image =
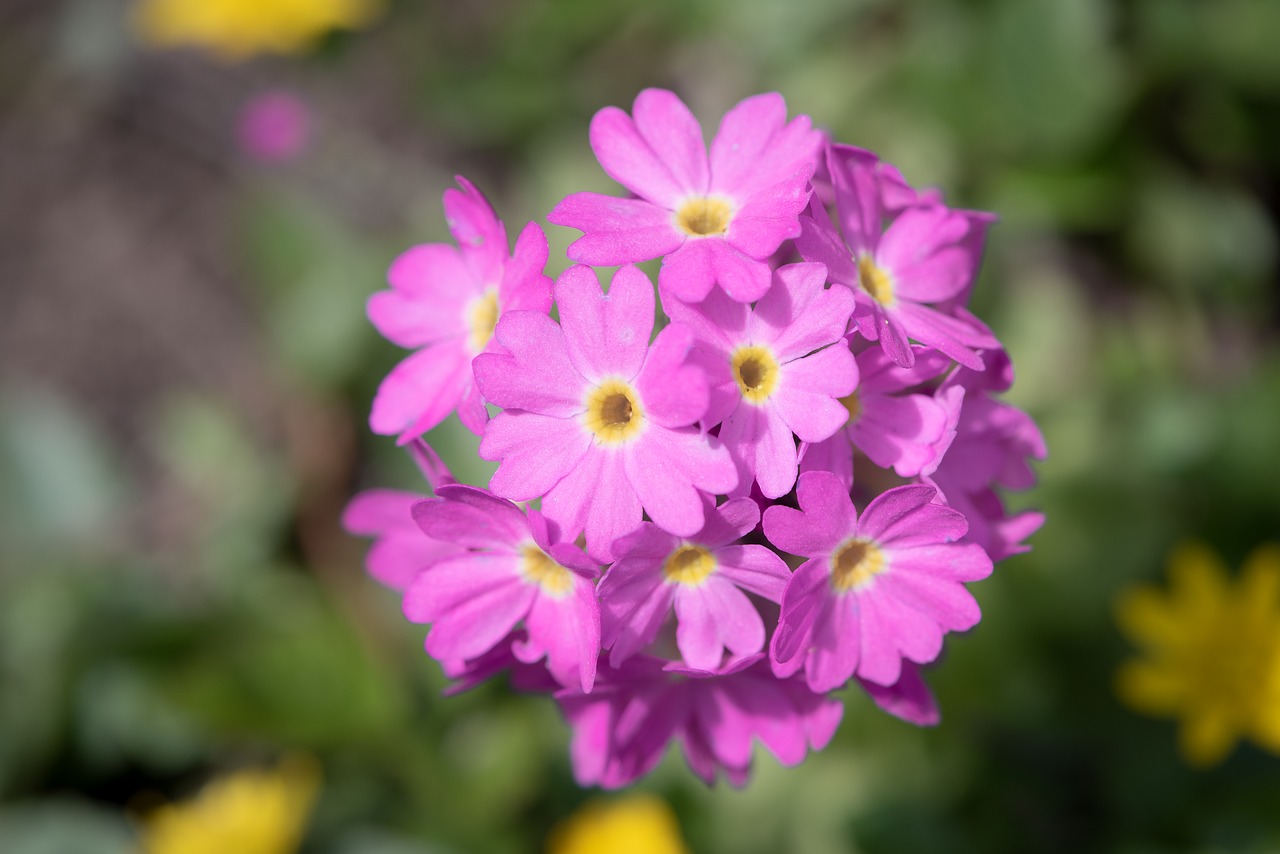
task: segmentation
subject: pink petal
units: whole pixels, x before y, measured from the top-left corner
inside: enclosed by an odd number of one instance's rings
[[[821,134],[812,130],[808,116],[797,116],[790,124],[786,124],[786,104],[779,93],[766,93],[745,99],[726,114],[711,145],[711,163],[712,185],[716,190],[731,194],[750,193],[756,188],[774,183],[794,173],[798,167],[815,162],[822,139]]]
[[[674,211],[691,188],[682,185],[665,162],[643,137],[629,115],[615,107],[607,107],[597,112],[590,125],[590,144],[605,173],[639,197]]]
[[[613,561],[612,548],[615,540],[637,528],[642,520],[641,503],[623,471],[623,454],[609,449],[591,446],[574,470],[548,491],[543,500],[543,512],[560,525],[564,537],[569,538],[581,531],[585,533],[588,553],[601,562]]]
[[[672,321],[688,326],[698,341],[706,344],[712,350],[728,353],[741,338],[747,326],[750,310],[749,306],[731,299],[720,288],[713,288],[700,303],[688,304],[671,297],[669,292],[663,292],[663,310]]]
[[[925,545],[909,548],[902,548],[896,545],[892,553],[892,563],[894,567],[959,582],[977,581],[989,576],[992,571],[992,562],[983,548],[974,543]]]
[[[592,584],[582,579],[576,581],[570,595],[560,599],[538,594],[524,622],[529,633],[528,642],[515,646],[516,654],[524,660],[538,660],[544,651],[548,661],[548,668],[557,681],[568,687],[581,686],[582,691],[590,693],[595,681],[597,659],[600,648],[600,617]]]
[[[908,485],[890,489],[875,498],[864,511],[859,529],[860,534],[883,544],[890,544],[897,548],[904,548],[916,545],[955,541],[963,536],[967,528],[963,515],[951,509],[931,503],[937,492],[932,486]]]
[[[772,273],[767,260],[758,260],[741,253],[725,240],[714,238],[700,238],[711,257],[710,265],[717,283],[731,299],[741,302],[753,302],[761,298],[768,289]]]
[[[685,243],[687,237],[674,226],[671,210],[642,199],[618,198],[591,192],[579,192],[565,198],[546,216],[549,223],[579,229],[585,233],[568,248],[567,255],[576,262],[595,265],[617,265],[644,261],[664,256],[676,251]]]
[[[765,536],[771,543],[788,553],[809,557],[826,556],[857,528],[857,519],[849,494],[839,478],[828,472],[812,471],[802,474],[798,479],[797,494],[800,510],[777,505],[767,508],[763,516]]]
[[[779,387],[769,401],[777,415],[802,441],[816,443],[831,437],[848,422],[849,412],[839,399],[853,393],[857,385],[857,367],[852,354],[844,346],[836,345],[782,366]]]
[[[641,504],[655,524],[676,536],[689,537],[697,533],[704,523],[702,498],[695,481],[699,469],[708,469],[714,478],[716,466],[731,466],[727,453],[721,448],[715,453],[704,436],[694,431],[678,432],[655,427],[622,452],[627,480]]]
[[[456,342],[446,342],[414,353],[397,365],[380,384],[373,401],[370,419],[370,430],[381,435],[400,434],[401,441],[408,441],[440,423],[458,406],[471,382],[469,357]]]
[[[677,184],[691,195],[704,195],[707,191],[709,175],[707,152],[700,125],[686,105],[671,91],[659,89],[646,89],[639,93],[633,105],[634,122],[644,140],[667,168]]]
[[[908,722],[922,726],[934,726],[940,721],[940,715],[936,702],[920,675],[918,667],[909,663],[904,663],[897,683],[890,687],[886,687],[863,681],[862,686],[881,709]]]
[[[646,417],[662,427],[675,428],[693,424],[703,417],[707,409],[709,396],[706,374],[699,366],[685,362],[693,345],[692,331],[680,324],[674,323],[663,329],[649,349],[642,368],[636,380],[636,388],[642,400]]]
[[[841,338],[845,332],[843,326],[832,334],[826,334],[826,327],[832,325],[825,314],[814,313],[806,318],[807,311],[824,293],[827,272],[824,265],[812,262],[802,262],[783,266],[774,271],[771,287],[756,305],[747,323],[745,337],[754,343],[767,344],[784,360],[804,355],[811,351]],[[782,353],[777,343],[780,337],[788,335],[798,323],[801,327],[799,333],[791,338],[813,337],[815,332],[823,339],[818,343],[789,354]],[[849,311],[852,311],[852,294],[846,289],[839,289],[845,295],[836,299],[849,300]]]
[[[531,538],[530,528],[524,513],[511,502],[493,495],[483,489],[461,484],[441,486],[438,499],[419,501],[413,506],[412,518],[418,528],[428,537],[457,544],[465,548],[515,552],[519,544]]]
[[[809,181],[813,167],[805,166],[794,174],[771,186],[763,187],[744,200],[734,213],[724,238],[728,245],[750,258],[764,259],[774,254],[785,241],[800,236],[801,228],[799,217],[809,203],[811,191]]]
[[[724,546],[715,552],[721,574],[737,586],[771,601],[780,603],[787,584],[793,575],[783,560],[766,546],[754,544]]]
[[[850,250],[832,224],[824,208],[815,195],[809,206],[809,215],[800,217],[801,232],[794,245],[805,261],[821,263],[827,267],[830,281],[841,283],[856,290],[860,279],[859,272]]]
[[[779,623],[771,643],[770,654],[776,674],[779,666],[794,661],[801,665],[811,643],[815,625],[823,620],[834,595],[830,583],[830,572],[825,558],[815,558],[801,565],[792,576],[783,594]],[[777,508],[771,508],[765,512],[767,522],[770,511]]]
[[[529,310],[548,314],[552,303],[552,281],[544,272],[549,254],[548,241],[541,227],[536,222],[529,222],[518,235],[513,252],[503,271],[499,293],[500,308],[503,312],[515,310]]]
[[[659,285],[665,302],[669,297],[684,303],[695,304],[706,298],[716,281],[715,257],[712,248],[714,244],[723,242],[718,238],[699,238],[686,240],[678,249],[664,256],[659,274]]]
[[[654,290],[648,278],[635,267],[625,266],[615,274],[607,295],[602,292],[596,274],[591,268],[577,265],[566,270],[556,281],[554,291],[568,356],[578,373],[593,383],[612,377],[629,380],[636,376],[645,358],[654,321]]]
[[[454,177],[463,190],[449,189],[443,193],[443,205],[448,226],[467,262],[476,281],[495,286],[501,279],[508,252],[507,235],[504,227],[483,195],[463,176]]]
[[[571,362],[560,327],[545,314],[529,311],[511,311],[503,314],[496,327],[495,336],[506,352],[485,352],[476,357],[472,368],[476,384],[486,400],[500,407],[525,410],[562,418],[572,417],[584,411],[587,383]]]
[[[861,657],[859,622],[861,618],[859,596],[850,595],[831,599],[831,605],[824,618],[819,620],[814,628],[813,645],[805,664],[806,680],[812,691],[823,693],[839,688],[853,676]]]
[[[498,460],[500,464],[490,483],[490,489],[496,494],[518,501],[531,500],[542,496],[579,467],[591,448],[591,434],[575,420],[558,418],[525,411],[513,410],[501,413],[487,425],[479,450],[481,459]]]
[[[947,630],[956,631],[967,630],[979,622],[981,613],[976,601],[964,586],[937,576],[896,567],[881,578],[886,590],[904,605],[922,613]]]
[[[869,151],[845,145],[833,145],[828,148],[827,165],[835,193],[840,224],[847,245],[855,256],[863,252],[874,253],[881,236],[883,212],[879,181],[876,170],[878,158]]]

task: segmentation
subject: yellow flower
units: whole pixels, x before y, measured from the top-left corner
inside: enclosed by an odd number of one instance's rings
[[[299,846],[307,818],[319,788],[319,771],[314,761],[299,756],[283,762],[278,768],[240,771],[212,781],[190,800],[160,807],[144,820],[142,854],[293,854]]]
[[[134,26],[141,39],[157,48],[192,47],[205,49],[227,60],[239,60],[258,53],[301,54],[312,48],[318,39],[333,29],[353,29],[366,25],[381,11],[385,0],[139,0],[134,9]]]
[[[682,841],[674,814],[663,801],[652,795],[637,794],[609,802],[590,802],[554,829],[548,841],[549,854],[658,854],[687,854],[688,850]]]
[[[1179,718],[1178,745],[1186,762],[1201,767],[1221,762],[1244,736],[1271,751],[1280,753],[1280,546],[1269,545],[1258,548],[1247,561],[1238,579],[1233,581],[1217,556],[1203,545],[1186,545],[1175,551],[1170,562],[1170,585],[1168,591],[1145,585],[1124,593],[1117,604],[1118,625],[1136,644],[1146,649],[1147,657],[1125,663],[1117,674],[1117,691],[1122,700],[1140,713]]]

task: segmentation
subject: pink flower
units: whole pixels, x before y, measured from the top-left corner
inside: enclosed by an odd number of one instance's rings
[[[791,573],[784,561],[764,545],[735,544],[758,526],[761,511],[749,498],[732,499],[718,508],[708,504],[703,529],[689,538],[678,538],[648,522],[616,544],[617,561],[611,566],[598,586],[602,617],[602,638],[605,648],[612,648],[610,660],[616,667],[654,640],[674,605],[678,622],[676,641],[683,660],[691,668],[709,671],[719,668],[726,648],[736,657],[760,652],[765,642],[765,625],[744,590],[778,603]]]
[[[397,258],[387,273],[391,289],[374,294],[367,305],[369,319],[385,338],[405,348],[420,348],[394,368],[382,382],[373,403],[370,425],[375,434],[398,435],[402,444],[437,425],[456,409],[463,424],[474,432],[481,433],[488,415],[473,381],[471,363],[477,354],[494,351],[493,331],[501,315],[510,310],[528,310],[547,313],[551,302],[551,281],[542,273],[549,255],[546,237],[535,223],[529,223],[519,235],[514,251],[508,256],[506,231],[486,200],[465,178],[457,177],[461,190],[449,189],[444,194],[445,218],[458,245],[425,244],[412,247]]]
[[[402,592],[418,574],[437,562],[460,553],[462,548],[452,543],[435,540],[425,536],[412,518],[411,507],[428,496],[411,492],[383,489],[371,489],[357,494],[345,508],[342,518],[343,528],[352,534],[375,537],[375,542],[366,556],[366,569],[371,576],[387,587]],[[408,451],[418,465],[431,490],[455,481],[453,476],[433,449],[420,439],[408,444]]]
[[[758,740],[785,766],[800,764],[809,750],[821,750],[829,743],[844,713],[840,701],[813,692],[799,679],[778,679],[771,673],[763,653],[734,660],[710,673],[647,657],[632,658],[621,668],[602,668],[597,689],[588,695],[566,690],[556,695],[574,732],[571,750],[575,776],[579,784],[621,788],[654,768],[672,739],[679,740],[692,771],[710,785],[721,770],[734,786],[743,786],[750,775],[754,742]]]
[[[702,493],[725,494],[737,484],[736,471],[727,451],[693,426],[706,411],[708,390],[702,369],[686,361],[693,340],[688,328],[671,323],[649,344],[654,318],[654,287],[636,267],[625,267],[616,274],[606,297],[593,271],[577,265],[566,271],[554,285],[562,325],[537,312],[511,312],[499,324],[496,337],[507,352],[486,354],[476,359],[475,376],[484,396],[505,410],[489,423],[479,450],[482,458],[501,461],[489,487],[497,494],[520,501],[543,497],[543,510],[570,537],[584,531],[589,552],[600,561],[609,561],[614,540],[638,528],[644,510],[658,526],[678,536],[694,536],[704,525]]]
[[[295,94],[284,91],[270,91],[253,96],[242,108],[238,120],[237,133],[240,146],[249,156],[264,162],[282,162],[297,156],[307,144],[310,130],[310,116],[306,104]]]
[[[804,448],[800,471],[823,470],[837,474],[848,488],[853,484],[853,448],[861,451],[877,466],[893,469],[900,477],[914,477],[937,466],[953,438],[959,403],[951,398],[907,391],[935,378],[952,366],[952,361],[937,351],[916,344],[914,364],[911,368],[899,367],[881,348],[871,347],[855,355],[860,379],[857,391],[841,400],[848,411],[849,419],[843,430],[823,442]]]
[[[579,686],[588,693],[593,685],[599,648],[599,613],[593,588],[599,568],[535,510],[526,515],[513,504],[475,487],[451,485],[439,489],[440,498],[414,504],[413,517],[428,537],[463,547],[469,551],[440,561],[415,579],[405,592],[402,608],[408,620],[433,623],[426,640],[426,650],[455,675],[467,669],[463,663],[484,657],[498,645],[509,641],[516,658],[528,664],[546,657],[548,669],[560,684]],[[528,639],[511,641],[508,635],[523,620]]]
[[[987,577],[993,563],[980,546],[957,543],[968,527],[960,512],[932,503],[936,490],[923,485],[892,488],[871,501],[860,520],[844,486],[834,474],[814,471],[801,475],[797,492],[800,510],[774,505],[763,514],[766,538],[785,551],[810,558],[796,570],[783,596],[779,625],[770,645],[775,673],[784,678],[803,668],[810,688],[821,693],[838,687],[854,676],[885,687],[900,681],[903,659],[925,664],[938,656],[945,631],[970,629],[980,618],[977,604],[962,583]]]
[[[755,96],[738,103],[724,118],[708,155],[700,126],[685,104],[671,91],[647,88],[636,97],[632,117],[616,107],[603,108],[591,121],[590,143],[605,171],[639,198],[616,198],[588,192],[575,193],[562,200],[547,218],[550,223],[579,229],[585,234],[568,249],[572,260],[593,265],[621,265],[665,256],[659,279],[662,290],[685,302],[700,302],[717,282],[733,300],[748,302],[758,299],[770,285],[769,259],[784,241],[800,235],[799,217],[809,199],[809,182],[823,138],[803,115],[787,123],[785,102],[777,92]]]
[[[1043,514],[1031,511],[1009,516],[993,486],[1016,490],[1028,489],[1035,484],[1035,474],[1028,463],[1030,459],[1045,459],[1047,451],[1043,437],[1033,419],[1022,411],[989,395],[993,391],[1004,391],[1013,383],[1012,370],[1007,354],[1000,350],[986,355],[988,366],[982,373],[960,369],[945,382],[939,392],[963,395],[952,446],[935,471],[927,472],[926,482],[936,486],[948,505],[964,513],[970,524],[967,539],[984,547],[995,561],[1029,550],[1023,541],[1043,524]]]
[[[438,562],[459,555],[465,549],[453,543],[435,540],[424,535],[413,519],[410,508],[427,497],[416,493],[385,489],[371,489],[358,494],[347,504],[342,517],[342,525],[349,533],[376,538],[366,557],[366,568],[370,576],[393,590],[404,591],[419,574]]]
[[[850,415],[840,399],[853,393],[858,382],[857,364],[842,338],[855,300],[846,288],[825,289],[826,269],[820,264],[806,263],[784,266],[774,273],[774,284],[753,309],[726,298],[717,290],[698,306],[687,306],[672,299],[663,304],[673,320],[687,324],[695,332],[697,361],[708,371],[711,387],[710,404],[703,423],[709,427],[723,422],[718,434],[739,467],[739,491],[746,492],[754,478],[764,496],[777,499],[791,490],[797,475],[797,452],[793,435],[811,444],[829,438],[844,425]]]
[[[827,163],[835,190],[842,238],[819,203],[810,204],[811,217],[802,218],[803,231],[796,245],[804,259],[827,264],[831,280],[850,287],[858,299],[853,315],[859,332],[872,341],[878,340],[892,360],[905,368],[913,365],[915,353],[910,346],[910,338],[938,350],[966,366],[980,370],[983,364],[976,350],[1000,346],[987,328],[957,304],[970,290],[980,256],[982,237],[991,221],[989,214],[949,209],[939,204],[920,204],[903,208],[883,230],[887,191],[880,185],[885,176],[873,154],[846,146],[833,145],[828,148]]]

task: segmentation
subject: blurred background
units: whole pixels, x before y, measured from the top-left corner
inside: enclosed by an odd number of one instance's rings
[[[998,212],[974,306],[1009,349],[1019,378],[1008,398],[1036,416],[1050,447],[1037,489],[1010,501],[1048,514],[1031,553],[1010,559],[974,589],[986,616],[931,673],[944,723],[921,731],[882,714],[854,690],[835,743],[789,770],[762,752],[747,788],[703,788],[674,753],[639,788],[670,804],[689,849],[702,852],[1280,851],[1280,759],[1246,742],[1214,768],[1189,766],[1177,752],[1174,721],[1138,716],[1116,698],[1115,670],[1135,649],[1115,625],[1116,595],[1136,582],[1164,583],[1167,556],[1180,541],[1203,540],[1235,571],[1257,544],[1280,538],[1280,310],[1276,287],[1280,181],[1280,4],[1269,0],[805,0],[655,0],[639,5],[576,0],[403,0],[319,24],[301,38],[258,45],[247,27],[197,46],[173,47],[182,16],[123,0],[0,0],[0,850],[7,854],[133,852],[155,812],[243,769],[282,768],[303,782],[303,853],[538,852],[564,819],[602,796],[572,783],[565,727],[552,703],[492,684],[452,699],[395,598],[363,575],[364,544],[341,531],[338,515],[353,492],[375,485],[422,489],[412,462],[365,423],[375,385],[405,353],[376,336],[362,310],[394,256],[413,243],[448,239],[438,201],[457,172],[476,181],[514,233],[574,189],[617,193],[587,146],[590,115],[654,85],[679,91],[712,133],[721,114],[744,96],[774,89],[842,141],[870,148],[955,204]],[[452,420],[430,437],[464,479],[484,481],[470,440]],[[554,275],[575,232],[549,227]]]

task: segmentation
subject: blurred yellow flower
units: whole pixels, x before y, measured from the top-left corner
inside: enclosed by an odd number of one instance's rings
[[[1125,592],[1118,601],[1117,616],[1121,629],[1147,653],[1145,658],[1126,662],[1117,673],[1117,692],[1124,702],[1141,713],[1179,718],[1178,742],[1181,755],[1189,764],[1205,767],[1222,761],[1244,736],[1271,751],[1280,753],[1280,545],[1259,547],[1246,562],[1239,578],[1233,581],[1217,556],[1203,545],[1185,545],[1175,551],[1170,562],[1168,591],[1146,585]]]
[[[674,814],[666,803],[652,795],[636,794],[612,801],[596,801],[587,804],[554,829],[548,841],[548,854],[643,854],[687,854],[688,850],[682,840]]]
[[[382,9],[385,0],[139,0],[134,9],[134,27],[144,41],[156,47],[193,47],[205,49],[228,60],[239,60],[258,53],[301,54],[312,48],[319,38],[334,29],[352,29],[367,25]]]
[[[190,800],[160,807],[145,819],[142,837],[142,854],[293,854],[299,846],[307,819],[319,787],[319,770],[314,760],[296,757],[284,761],[278,768],[243,770],[212,781]]]

